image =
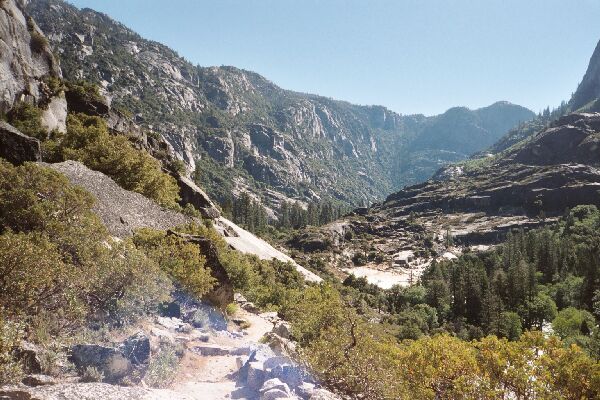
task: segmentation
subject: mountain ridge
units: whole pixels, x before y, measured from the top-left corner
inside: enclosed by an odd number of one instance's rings
[[[421,115],[400,115],[382,106],[361,106],[317,95],[284,90],[257,73],[229,66],[219,67],[195,67],[168,47],[156,42],[147,40],[104,14],[87,9],[80,10],[56,0],[36,0],[28,3],[28,10],[46,32],[53,47],[60,57],[65,78],[75,80],[84,77],[100,84],[116,106],[132,111],[137,122],[162,134],[193,171],[198,163],[200,180],[211,195],[221,201],[230,193],[252,192],[267,205],[275,209],[285,200],[313,201],[323,198],[332,198],[347,204],[359,205],[379,200],[393,190],[432,174],[440,166],[436,157],[451,149],[435,150],[422,162],[423,173],[415,177],[398,175],[396,169],[402,156],[401,150],[418,135],[419,126],[429,118]],[[505,112],[514,124],[534,115],[519,109]],[[452,159],[464,159],[464,152],[458,152]],[[266,189],[276,191],[276,197],[267,195]]]

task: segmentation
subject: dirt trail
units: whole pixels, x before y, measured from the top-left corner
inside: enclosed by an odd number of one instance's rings
[[[209,345],[217,347],[234,349],[245,348],[257,344],[264,335],[272,330],[274,325],[263,316],[250,313],[240,308],[235,317],[246,321],[251,325],[246,329],[242,330],[230,322],[228,332],[222,331],[211,334],[208,342],[203,342],[196,340],[186,343],[186,351],[173,386],[170,390],[156,392],[155,400],[172,399],[174,394],[182,400],[188,400],[255,399],[254,395],[243,388],[236,386],[235,373],[248,358],[244,355],[202,355],[192,350],[198,346],[205,346]]]

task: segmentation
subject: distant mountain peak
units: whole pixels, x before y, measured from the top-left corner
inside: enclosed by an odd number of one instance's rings
[[[586,72],[576,91],[573,95],[569,103],[570,106],[573,111],[596,111],[600,110],[600,103],[598,100],[600,97],[600,41],[599,41],[591,58]]]

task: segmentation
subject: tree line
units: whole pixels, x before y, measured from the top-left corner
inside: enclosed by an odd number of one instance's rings
[[[395,326],[398,339],[413,339],[438,332],[448,332],[468,340],[478,339],[490,334],[516,341],[525,330],[538,330],[553,331],[568,343],[576,343],[600,358],[600,329],[598,325],[600,314],[600,213],[595,206],[580,206],[568,211],[557,225],[527,232],[519,231],[509,233],[504,243],[492,250],[484,253],[466,253],[457,260],[434,263],[423,273],[420,284],[410,287],[396,287],[385,291],[367,283],[364,279],[349,277],[344,283],[347,287],[358,291],[356,300],[382,312],[386,321]]]
[[[279,209],[277,217],[269,216],[266,209],[259,200],[252,197],[245,192],[237,197],[228,197],[222,204],[223,214],[253,233],[264,233],[270,228],[280,230],[301,229],[307,226],[318,226],[326,224],[339,218],[349,211],[349,207],[326,200],[305,204],[295,201],[283,201]]]

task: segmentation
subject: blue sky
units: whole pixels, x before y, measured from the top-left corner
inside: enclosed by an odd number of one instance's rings
[[[190,61],[203,66],[230,65],[258,72],[283,88],[319,94],[360,104],[379,104],[404,114],[416,113],[435,114],[457,105],[477,108],[504,99],[538,111],[547,105],[554,106],[569,98],[581,79],[600,36],[600,0],[258,0],[70,0],[73,5],[102,11],[146,37],[166,44]]]

